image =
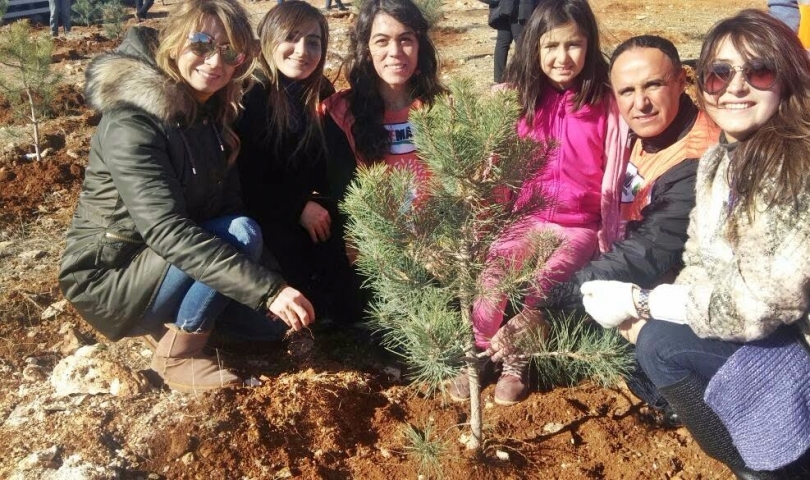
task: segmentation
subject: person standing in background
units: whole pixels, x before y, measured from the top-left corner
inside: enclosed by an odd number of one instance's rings
[[[798,0],[768,0],[767,4],[769,14],[778,19],[784,23],[795,32],[799,31],[800,16]]]
[[[524,27],[537,4],[537,0],[479,0],[490,6],[488,25],[497,30],[494,54],[494,83],[501,83],[504,70],[506,66],[508,54],[513,40],[518,45]]]
[[[65,36],[70,33],[71,23],[70,16],[71,0],[49,0],[50,18],[50,28],[52,37],[57,37],[59,24],[61,22]]]
[[[136,0],[136,4],[135,17],[138,23],[142,21],[142,20],[146,19],[149,10],[153,4],[155,0]]]

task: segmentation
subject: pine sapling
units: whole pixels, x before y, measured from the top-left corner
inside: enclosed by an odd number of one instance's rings
[[[126,10],[121,0],[109,0],[102,6],[102,17],[105,34],[109,39],[116,39],[120,38],[124,30],[124,25],[127,15]]]
[[[468,374],[470,389],[470,431],[466,447],[480,452],[483,440],[478,356],[472,329],[472,308],[474,300],[497,294],[516,301],[538,288],[537,281],[547,259],[560,244],[554,234],[535,234],[528,237],[530,255],[521,263],[489,258],[492,244],[529,212],[544,206],[540,194],[531,203],[515,204],[523,182],[539,174],[552,146],[519,138],[515,127],[520,111],[514,91],[501,91],[485,95],[474,93],[469,82],[460,82],[450,87],[453,94],[439,97],[432,109],[412,110],[410,119],[415,128],[415,141],[421,162],[429,173],[428,181],[419,181],[410,169],[390,169],[382,164],[360,169],[341,208],[349,215],[348,239],[358,250],[357,265],[376,295],[371,308],[372,324],[382,332],[385,346],[402,356],[412,369],[410,377],[432,391],[443,390],[446,380],[457,376],[463,367]],[[547,339],[540,330],[526,332],[525,354],[539,360],[552,359],[560,365],[574,365],[575,370],[592,373],[587,364],[606,378],[612,378],[615,364],[610,358],[625,358],[616,352],[615,341],[603,343],[589,337],[581,345],[582,331],[566,329],[563,334],[552,327],[552,335],[573,340],[569,342]],[[484,289],[481,279],[485,268],[493,269],[493,261],[500,275]]]
[[[22,20],[5,27],[0,35],[0,64],[10,69],[14,73],[10,75],[0,75],[0,88],[15,107],[15,111],[32,124],[32,136],[37,162],[42,160],[40,126],[56,87],[59,77],[51,69],[51,58],[53,43],[49,35],[35,34],[27,20]]]
[[[97,0],[76,0],[73,4],[71,9],[77,24],[86,26],[97,25],[102,18],[102,7]]]

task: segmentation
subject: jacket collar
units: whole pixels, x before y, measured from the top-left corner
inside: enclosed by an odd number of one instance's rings
[[[142,110],[166,123],[191,120],[199,105],[184,82],[175,82],[157,67],[152,56],[153,50],[144,46],[144,29],[131,28],[118,51],[100,55],[92,60],[86,71],[85,96],[89,105],[103,113],[117,108],[132,107]]]

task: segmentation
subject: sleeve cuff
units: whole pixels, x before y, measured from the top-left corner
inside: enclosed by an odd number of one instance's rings
[[[687,324],[687,318],[686,314],[689,288],[684,285],[676,285],[664,284],[658,286],[652,290],[649,296],[649,302],[650,314],[653,319],[667,321],[674,323],[683,324]]]

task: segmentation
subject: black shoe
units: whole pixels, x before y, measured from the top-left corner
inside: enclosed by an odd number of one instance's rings
[[[662,412],[663,420],[663,424],[666,428],[671,429],[675,429],[681,427],[682,423],[678,414],[674,411],[670,405],[666,405]]]

